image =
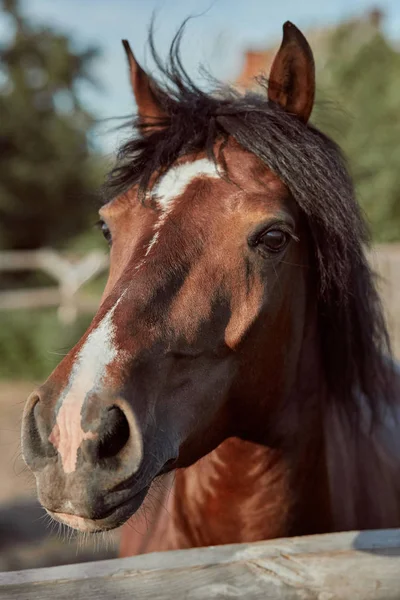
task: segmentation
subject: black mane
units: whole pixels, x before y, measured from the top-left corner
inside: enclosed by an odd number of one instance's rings
[[[369,235],[354,195],[353,185],[340,150],[334,142],[311,125],[306,125],[266,99],[267,80],[258,78],[260,93],[247,92],[242,94],[230,87],[215,85],[216,93],[202,91],[188,76],[181,63],[179,50],[183,26],[172,43],[167,64],[163,63],[154,48],[152,33],[149,40],[152,54],[164,83],[154,82],[153,89],[166,118],[148,123],[136,118],[133,124],[133,137],[119,151],[117,164],[110,174],[105,187],[106,200],[138,184],[143,197],[152,176],[169,168],[180,156],[204,150],[214,160],[215,141],[231,136],[246,150],[257,156],[286,184],[306,218],[311,236],[318,293],[318,312],[321,355],[327,384],[333,398],[345,408],[356,409],[355,390],[363,392],[374,414],[379,400],[391,400],[390,362],[391,350],[383,313],[371,270],[366,258],[365,248],[369,241]],[[223,154],[217,159],[220,165]]]

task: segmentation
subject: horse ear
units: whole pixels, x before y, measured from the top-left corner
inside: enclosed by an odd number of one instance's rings
[[[130,74],[131,85],[138,109],[138,113],[142,121],[158,119],[165,116],[154,92],[156,85],[153,80],[149,77],[136,60],[129,44],[128,40],[121,40],[127,56]]]
[[[274,59],[270,72],[268,90],[268,96],[269,100],[278,104],[286,111],[293,114],[306,123],[310,116],[314,104],[315,88],[315,67],[312,51],[305,37],[295,25],[288,21],[283,26],[283,39],[279,50]]]

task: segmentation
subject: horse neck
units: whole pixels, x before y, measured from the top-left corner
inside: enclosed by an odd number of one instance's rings
[[[219,543],[247,542],[289,535],[310,534],[332,530],[323,422],[323,382],[319,363],[315,319],[311,318],[306,321],[297,353],[292,389],[273,411],[269,411],[261,404],[261,412],[254,411],[254,420],[247,419],[246,425],[249,429],[244,436],[228,438],[212,452],[190,467],[177,472],[171,504],[175,531],[179,531],[183,545],[207,545]],[[260,394],[267,382],[254,383],[255,395]],[[237,404],[247,409],[250,396],[244,396]],[[244,413],[235,415],[235,422],[246,421]]]
[[[294,394],[288,401],[287,410],[282,411],[281,422],[297,422],[297,434],[290,433],[281,445],[271,446],[237,438],[229,438],[209,454],[190,467],[178,470],[164,515],[162,535],[156,536],[164,549],[253,541],[295,535],[301,535],[342,530],[398,526],[400,516],[400,487],[398,483],[399,466],[398,455],[398,421],[389,428],[384,424],[379,428],[355,431],[344,414],[340,414],[333,401],[329,402],[323,381],[316,376],[319,371],[313,363],[313,347],[302,348],[303,361]],[[313,379],[308,371],[311,367],[316,368]],[[397,393],[400,399],[400,376]],[[159,549],[158,544],[151,549]]]
[[[320,447],[308,448],[306,454],[292,458],[289,453],[236,438],[229,438],[210,454],[191,467],[177,473],[171,507],[175,530],[180,532],[179,547],[209,545],[220,543],[248,542],[278,537],[325,531],[329,529],[326,484],[323,473]]]

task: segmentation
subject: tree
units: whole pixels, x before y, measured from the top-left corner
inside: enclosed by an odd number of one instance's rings
[[[98,49],[90,47],[82,51],[75,50],[67,37],[44,26],[35,26],[24,17],[18,0],[0,0],[0,5],[11,20],[15,31],[11,43],[0,44],[0,248],[13,249],[32,249],[47,245],[60,247],[72,236],[87,228],[90,216],[94,214],[93,190],[98,186],[101,167],[100,158],[90,148],[88,137],[95,118],[83,107],[77,89],[82,82],[94,83],[91,76],[92,63],[98,57]]]
[[[323,57],[323,64],[318,65],[319,98],[322,108],[315,110],[316,123],[339,143],[348,158],[351,171],[355,182],[358,199],[368,218],[375,241],[394,241],[400,238],[400,55],[385,38],[380,28],[380,21],[378,13],[372,13],[372,19],[353,21],[341,25],[332,34],[329,41],[327,55]]]

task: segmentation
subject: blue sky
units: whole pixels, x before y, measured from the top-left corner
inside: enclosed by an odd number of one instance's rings
[[[166,51],[173,35],[184,18],[192,14],[204,13],[189,23],[182,48],[185,65],[190,73],[195,73],[199,63],[205,64],[215,76],[225,80],[233,79],[239,73],[244,50],[249,47],[264,47],[280,41],[282,23],[289,19],[305,31],[315,26],[334,23],[351,16],[361,14],[373,6],[381,8],[386,16],[384,27],[391,39],[400,41],[400,0],[386,0],[379,2],[367,0],[90,0],[22,0],[26,12],[36,22],[44,22],[70,34],[78,46],[93,44],[100,46],[103,54],[95,68],[95,74],[102,87],[102,91],[83,88],[81,93],[88,105],[99,119],[128,115],[134,107],[128,83],[126,64],[121,45],[121,38],[128,38],[138,59],[146,65],[145,47],[148,25],[153,11],[157,11],[156,41],[161,54]],[[96,130],[95,140],[99,147],[110,153],[121,138],[108,121]],[[0,35],[4,38],[10,30],[7,21],[0,15]]]

